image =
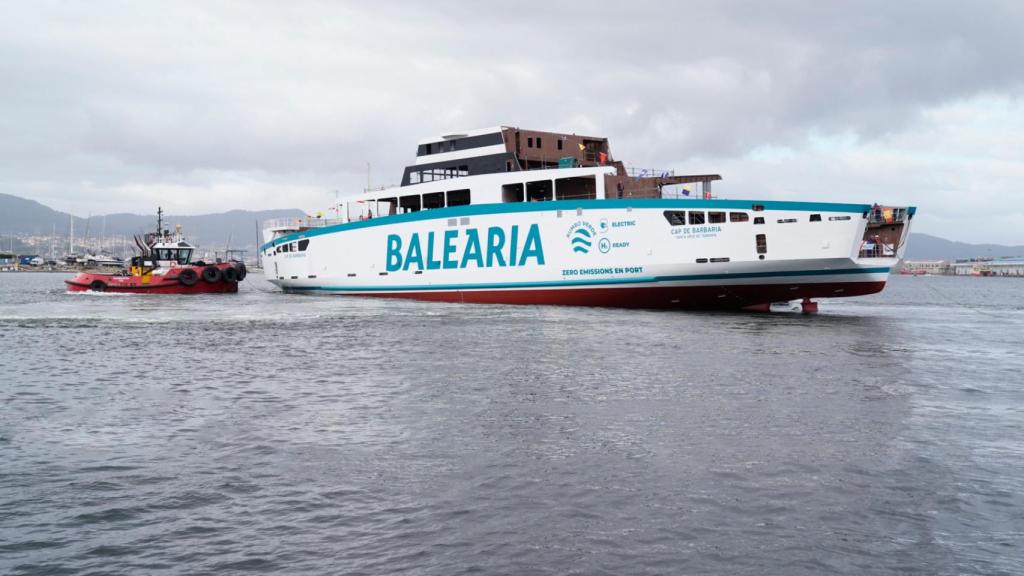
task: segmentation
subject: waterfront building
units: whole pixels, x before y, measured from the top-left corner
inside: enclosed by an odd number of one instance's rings
[[[943,260],[925,261],[918,261],[904,260],[901,264],[900,269],[900,273],[917,275],[922,274],[941,275],[950,273],[950,267],[948,262]]]
[[[962,276],[997,276],[1024,277],[1024,257],[1004,257],[1002,258],[977,258],[956,260],[951,266],[952,274]]]

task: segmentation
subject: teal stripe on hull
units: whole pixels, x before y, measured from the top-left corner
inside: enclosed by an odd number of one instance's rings
[[[261,250],[298,239],[357,229],[420,221],[482,215],[553,211],[598,210],[625,209],[720,209],[751,210],[754,204],[762,205],[767,210],[866,213],[872,208],[867,204],[741,200],[651,199],[608,199],[604,200],[571,200],[521,203],[479,204],[427,210],[311,229],[286,235],[260,246]]]
[[[764,278],[886,273],[891,272],[889,267],[875,267],[832,270],[816,270],[721,274],[711,274],[609,279],[551,281],[508,283],[461,284],[407,286],[337,286],[287,287],[286,290],[299,291],[381,292],[415,292],[438,291],[514,289],[591,286],[601,286],[621,284],[638,284],[727,279]]]

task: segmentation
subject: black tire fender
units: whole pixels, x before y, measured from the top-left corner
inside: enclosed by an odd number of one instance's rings
[[[240,282],[244,280],[247,275],[247,269],[244,263],[240,263],[237,267],[237,276],[238,274],[237,280]]]
[[[222,273],[224,281],[230,283],[234,283],[238,281],[238,272],[232,265],[223,269]]]
[[[185,286],[191,286],[195,285],[199,277],[195,270],[191,269],[184,269],[178,274],[178,279],[181,284]]]
[[[214,283],[218,282],[222,279],[222,275],[221,271],[217,268],[213,266],[208,266],[203,269],[202,273],[202,277],[204,281],[210,283]]]
[[[89,290],[96,292],[103,292],[107,289],[107,284],[100,280],[93,280],[89,285]]]

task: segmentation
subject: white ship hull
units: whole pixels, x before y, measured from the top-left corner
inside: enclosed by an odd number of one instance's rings
[[[585,305],[655,308],[744,308],[785,300],[863,295],[881,291],[903,251],[902,242],[886,252],[864,253],[864,241],[871,205],[733,200],[647,199],[634,198],[479,204],[449,207],[337,224],[314,220],[299,226],[266,228],[262,249],[267,278],[286,291],[411,298],[460,302]],[[667,212],[703,212],[704,224],[673,223]],[[906,238],[913,209],[909,210],[900,238]]]

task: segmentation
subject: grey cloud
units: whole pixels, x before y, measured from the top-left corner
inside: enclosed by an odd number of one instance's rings
[[[865,142],[916,127],[923,109],[981,94],[1020,94],[1024,72],[1023,8],[1016,2],[702,2],[470,3],[441,0],[429,3],[211,2],[156,5],[33,3],[13,7],[0,25],[0,72],[6,80],[0,99],[2,191],[17,193],[17,183],[47,181],[74,190],[74,183],[190,182],[197,173],[240,172],[273,174],[276,180],[293,173],[328,187],[360,185],[368,160],[382,181],[395,181],[420,136],[502,123],[611,136],[615,152],[639,163],[673,164],[695,157],[733,159],[764,145],[803,147],[811,134],[851,134]]]

